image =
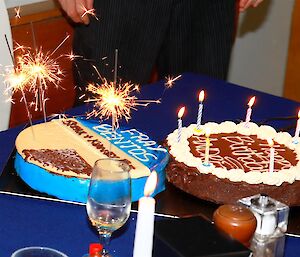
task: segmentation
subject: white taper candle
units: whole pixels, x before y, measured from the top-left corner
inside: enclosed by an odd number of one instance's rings
[[[145,196],[139,199],[138,212],[136,226],[134,245],[133,253],[133,257],[151,257],[152,255],[154,228],[155,199],[150,196],[154,190],[156,186],[157,182],[157,173],[153,170],[148,178],[144,190],[144,194]]]

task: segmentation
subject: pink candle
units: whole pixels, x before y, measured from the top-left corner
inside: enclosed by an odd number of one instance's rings
[[[248,106],[245,122],[245,127],[248,127],[249,125],[250,119],[251,121],[252,107],[255,101],[255,96],[254,96],[249,100],[248,105]]]
[[[269,139],[267,140],[270,148],[269,159],[270,160],[269,163],[269,172],[273,172],[274,170],[274,164],[275,150],[273,146],[274,146],[274,143],[272,139]]]

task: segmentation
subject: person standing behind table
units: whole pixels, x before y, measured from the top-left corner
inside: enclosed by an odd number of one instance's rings
[[[169,75],[177,75],[186,72],[192,72],[199,73],[225,80],[227,75],[231,50],[233,42],[236,23],[236,10],[243,11],[251,6],[256,7],[264,0],[128,0],[59,0],[62,8],[72,20],[76,23],[73,47],[74,54],[84,57],[75,59],[74,73],[77,89],[77,96],[80,96],[89,82],[99,82],[99,78],[93,67],[94,64],[102,76],[113,81],[113,73],[115,49],[119,52],[119,62],[118,77],[126,81],[142,84],[149,82],[154,66],[158,74],[159,79]],[[83,15],[85,11],[95,8],[99,20],[87,15]]]

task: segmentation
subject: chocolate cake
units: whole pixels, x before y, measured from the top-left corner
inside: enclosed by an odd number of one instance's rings
[[[201,131],[196,130],[196,126],[193,124],[188,127],[182,129],[182,133],[180,142],[178,142],[178,130],[176,130],[167,137],[166,144],[169,149],[170,155],[170,161],[166,169],[167,180],[180,189],[201,199],[218,203],[233,203],[241,198],[261,193],[265,193],[274,198],[290,206],[300,205],[300,168],[299,163],[300,145],[287,132],[281,132],[277,133],[274,128],[267,126],[258,126],[254,123],[250,123],[247,127],[245,123],[237,124],[228,121],[220,124],[214,123],[208,123],[203,126]],[[210,136],[209,161],[208,165],[204,162],[206,141],[205,132],[209,127],[211,134]],[[275,149],[274,162],[274,169],[270,170],[270,147],[267,139],[272,139],[274,143],[273,148]]]

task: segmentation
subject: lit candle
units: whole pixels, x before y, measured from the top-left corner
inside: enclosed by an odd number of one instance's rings
[[[254,96],[249,100],[248,105],[248,106],[245,122],[245,127],[248,127],[249,125],[249,123],[251,118],[252,108],[253,103],[254,105],[255,100],[255,96]]]
[[[272,139],[269,139],[267,140],[270,148],[269,161],[270,159],[269,166],[269,172],[273,172],[274,170],[274,162],[275,150],[273,146],[274,146],[274,143]]]
[[[210,131],[209,127],[206,131],[205,138],[206,136],[205,152],[205,158],[204,165],[207,166],[209,165],[209,155],[210,141],[209,136],[210,138]]]
[[[185,111],[185,107],[183,107],[179,110],[178,115],[178,142],[182,141],[181,140],[182,123],[182,119],[181,119]]]
[[[204,96],[204,91],[202,90],[199,94],[199,106],[198,110],[197,123],[197,130],[201,130],[200,129],[202,118],[203,104]]]
[[[136,226],[135,237],[134,244],[133,257],[152,257],[152,251],[154,228],[154,223],[155,203],[155,199],[150,196],[153,192],[156,186],[157,182],[157,173],[154,171],[152,171],[146,182],[144,190],[144,197],[139,199],[138,212]]]
[[[300,109],[298,112],[298,117],[297,124],[295,132],[294,141],[296,143],[298,143],[300,128]]]

